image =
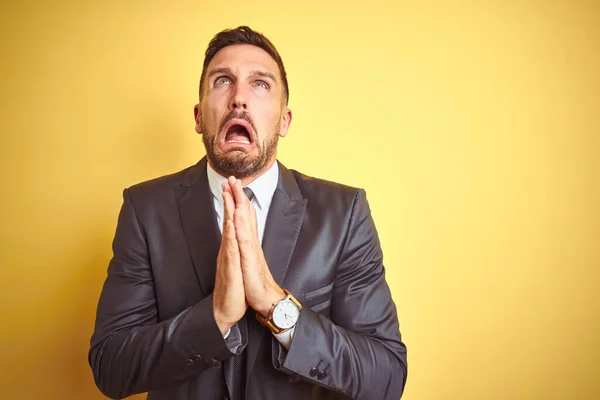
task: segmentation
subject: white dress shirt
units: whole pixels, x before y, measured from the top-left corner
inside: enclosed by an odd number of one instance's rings
[[[275,190],[276,190],[279,177],[279,168],[276,161],[271,168],[248,185],[254,194],[254,198],[251,202],[256,211],[257,222],[259,239],[262,244],[267,216]],[[209,186],[213,197],[213,202],[217,217],[217,223],[222,234],[223,225],[224,205],[222,195],[222,189],[221,184],[228,179],[218,174],[207,162],[207,173]],[[285,332],[278,334],[273,333],[277,340],[287,349],[290,347],[295,327]],[[227,339],[231,331],[230,329],[223,337]]]

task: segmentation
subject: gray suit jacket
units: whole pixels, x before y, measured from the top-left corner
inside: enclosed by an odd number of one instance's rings
[[[395,306],[385,279],[380,245],[364,191],[309,177],[287,169],[280,164],[280,176],[267,219],[263,241],[264,253],[274,278],[280,286],[289,290],[303,305],[290,349],[286,350],[254,317],[251,309],[239,323],[243,349],[247,352],[246,397],[252,400],[336,399],[397,400],[401,396],[406,378],[406,349],[401,340]],[[206,173],[206,157],[197,164],[180,172],[126,188],[113,244],[113,256],[99,301],[95,328],[89,353],[89,360],[97,386],[108,397],[119,398],[146,391],[150,400],[228,399],[231,382],[231,353],[212,315],[212,296],[220,235]]]

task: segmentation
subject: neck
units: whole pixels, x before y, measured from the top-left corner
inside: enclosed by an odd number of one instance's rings
[[[264,168],[257,172],[247,177],[239,179],[244,187],[248,185],[261,176],[273,166],[276,161],[275,156]],[[206,159],[211,167],[216,172],[220,175],[226,178],[229,178],[229,175],[224,174],[224,173],[215,167],[209,159]]]

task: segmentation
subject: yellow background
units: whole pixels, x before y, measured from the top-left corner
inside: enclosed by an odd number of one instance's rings
[[[366,188],[383,245],[388,274],[409,352],[409,378],[404,399],[600,399],[599,205],[600,201],[600,3],[592,1],[468,1],[440,2],[324,1],[194,1],[39,1],[2,3],[0,32],[1,76],[1,161],[0,399],[100,399],[87,362],[88,345],[124,187],[192,165],[204,154],[201,138],[193,132],[193,113],[204,50],[211,37],[221,29],[246,24],[268,35],[280,50],[288,71],[294,118],[289,136],[281,142],[279,158],[288,166],[312,175]]]

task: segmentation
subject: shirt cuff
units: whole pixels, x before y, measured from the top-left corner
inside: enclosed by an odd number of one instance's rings
[[[291,343],[293,339],[293,334],[295,330],[295,326],[290,329],[284,332],[277,334],[273,332],[273,334],[278,341],[283,346],[288,350],[290,349]]]
[[[226,344],[228,348],[232,353],[237,354],[238,350],[242,344],[242,339],[240,330],[238,324],[236,324],[226,332],[223,336]]]

